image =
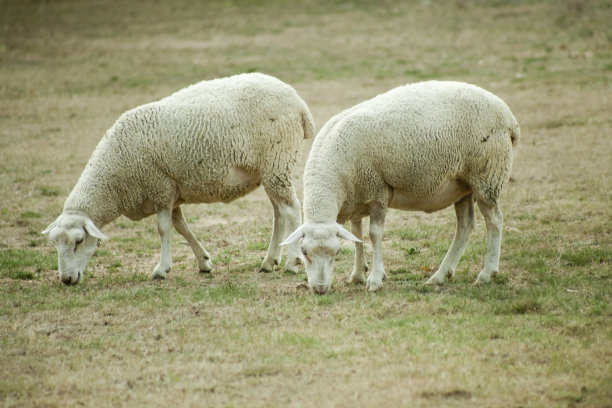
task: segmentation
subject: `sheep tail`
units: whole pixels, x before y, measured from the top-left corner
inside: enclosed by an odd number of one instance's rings
[[[516,146],[518,144],[520,137],[520,128],[519,126],[516,122],[510,129],[510,137],[512,145],[512,146]]]
[[[302,114],[302,123],[304,134],[304,139],[309,139],[313,137],[314,137],[314,133],[315,127],[314,121],[309,111],[303,111]]]

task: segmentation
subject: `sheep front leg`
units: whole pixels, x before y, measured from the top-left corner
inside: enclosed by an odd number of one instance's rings
[[[171,268],[172,264],[172,258],[170,242],[172,223],[171,217],[169,209],[162,209],[157,214],[157,220],[158,230],[161,240],[161,250],[160,261],[155,268],[152,275],[152,279],[164,279]]]
[[[373,265],[372,270],[367,279],[367,291],[374,292],[380,290],[384,286],[382,282],[385,276],[384,266],[382,256],[382,240],[384,228],[384,223],[387,210],[379,206],[373,206],[370,210],[370,238],[372,242],[373,250]]]
[[[363,242],[355,242],[355,248],[354,267],[348,281],[350,283],[365,283],[365,272],[367,271],[367,267],[365,263],[365,257],[364,253]],[[357,238],[362,239],[362,218],[357,220],[351,220],[351,231]]]
[[[474,227],[475,220],[474,211],[474,201],[473,194],[470,194],[454,204],[457,222],[456,232],[453,241],[437,271],[426,283],[428,285],[442,284],[448,275],[449,279],[454,275],[455,269],[461,257],[465,250],[470,234]]]
[[[194,253],[199,268],[199,272],[204,273],[209,273],[212,268],[212,263],[210,259],[210,255],[197,239],[188,225],[180,207],[173,208],[172,217],[172,223],[177,232],[179,232],[186,240]]]
[[[485,256],[485,264],[483,269],[479,274],[474,284],[487,283],[498,274],[500,252],[501,246],[503,219],[502,214],[497,205],[493,206],[489,206],[482,202],[478,202],[478,205],[485,219],[487,231],[487,252]]]

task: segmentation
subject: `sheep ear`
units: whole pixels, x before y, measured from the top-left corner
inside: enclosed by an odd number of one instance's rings
[[[107,236],[100,231],[95,225],[92,220],[88,219],[87,220],[84,227],[90,236],[101,239],[107,239]]]
[[[305,234],[304,235],[303,229],[303,225],[299,227],[292,233],[282,242],[279,245],[283,246],[292,244],[293,243],[303,238]]]
[[[57,220],[56,220],[50,224],[45,230],[41,232],[44,236],[45,235],[49,234],[51,230],[52,230],[56,227],[57,223]]]
[[[364,242],[349,231],[340,225],[338,225],[339,229],[337,235],[341,238],[355,242],[360,243]]]

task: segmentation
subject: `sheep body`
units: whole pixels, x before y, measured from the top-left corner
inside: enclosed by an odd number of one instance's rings
[[[314,123],[307,106],[292,87],[275,78],[263,74],[253,73],[197,83],[156,102],[143,105],[124,113],[106,133],[94,151],[85,169],[64,205],[64,214],[82,215],[92,220],[98,229],[122,215],[135,220],[157,213],[162,241],[162,259],[154,273],[154,277],[164,277],[170,267],[163,235],[170,221],[192,246],[201,270],[210,270],[209,256],[186,226],[179,205],[187,203],[229,202],[250,192],[262,183],[275,209],[274,233],[262,269],[271,271],[280,258],[279,243],[287,227],[296,228],[301,220],[301,209],[292,182],[292,174],[300,155],[304,139],[313,136]],[[300,254],[290,248],[287,269],[294,270]]]
[[[448,257],[430,283],[439,282],[452,273],[465,246],[466,234],[473,224],[473,201],[478,202],[490,232],[490,243],[499,239],[492,229],[501,228],[501,214],[496,206],[502,189],[509,176],[512,164],[512,147],[520,137],[519,126],[506,104],[498,97],[478,87],[464,83],[447,81],[428,81],[399,87],[348,109],[330,119],[317,134],[306,165],[304,176],[304,226],[287,239],[286,243],[302,238],[302,244],[317,252],[319,243],[342,230],[341,223],[351,220],[354,234],[343,230],[344,237],[357,242],[355,265],[350,281],[364,281],[365,265],[360,239],[362,216],[370,215],[370,234],[374,248],[374,267],[368,279],[369,290],[381,289],[384,272],[380,244],[386,208],[433,212],[455,203],[458,220],[458,237],[449,250]],[[306,268],[315,291],[325,292],[331,284],[331,272],[308,267],[315,263],[307,260]],[[493,247],[489,249],[484,273],[479,274],[480,281],[488,281],[498,270]]]

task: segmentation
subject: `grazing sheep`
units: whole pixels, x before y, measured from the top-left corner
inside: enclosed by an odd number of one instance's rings
[[[301,209],[292,182],[292,173],[301,154],[303,140],[314,135],[314,123],[308,107],[292,87],[275,78],[262,74],[254,73],[201,82],[158,101],[140,106],[123,114],[100,141],[81,176],[65,203],[63,212],[42,234],[48,234],[58,251],[60,279],[67,284],[76,284],[95,249],[98,239],[105,237],[100,228],[123,214],[134,221],[157,213],[158,230],[161,237],[161,260],[152,273],[152,278],[164,278],[172,265],[170,242],[171,225],[184,236],[195,254],[200,271],[207,272],[213,267],[209,255],[186,224],[180,205],[190,203],[230,202],[249,193],[262,183],[274,209],[273,233],[261,271],[272,271],[280,259],[280,242],[287,232],[296,229],[301,224]],[[300,260],[299,244],[289,248],[285,269],[295,271]]]
[[[484,268],[478,276],[477,282],[488,282],[497,274],[501,241],[502,215],[498,207],[498,198],[511,170],[512,160],[512,146],[519,140],[519,126],[506,104],[496,96],[475,86],[457,82],[429,81],[399,87],[348,109],[329,120],[315,138],[304,172],[304,223],[280,245],[293,244],[300,240],[310,287],[316,293],[326,293],[332,284],[334,259],[341,246],[339,237],[356,242],[355,263],[349,282],[365,282],[366,266],[361,238],[361,218],[370,215],[370,236],[373,247],[373,268],[367,279],[367,290],[372,291],[380,290],[385,274],[381,250],[384,221],[387,208],[433,212],[454,204],[457,218],[456,236],[437,272],[427,282],[442,283],[447,276],[451,276],[466,246],[469,234],[474,225],[474,200],[478,204],[485,219],[488,232],[488,246]],[[352,221],[352,233],[340,226],[348,220]]]

